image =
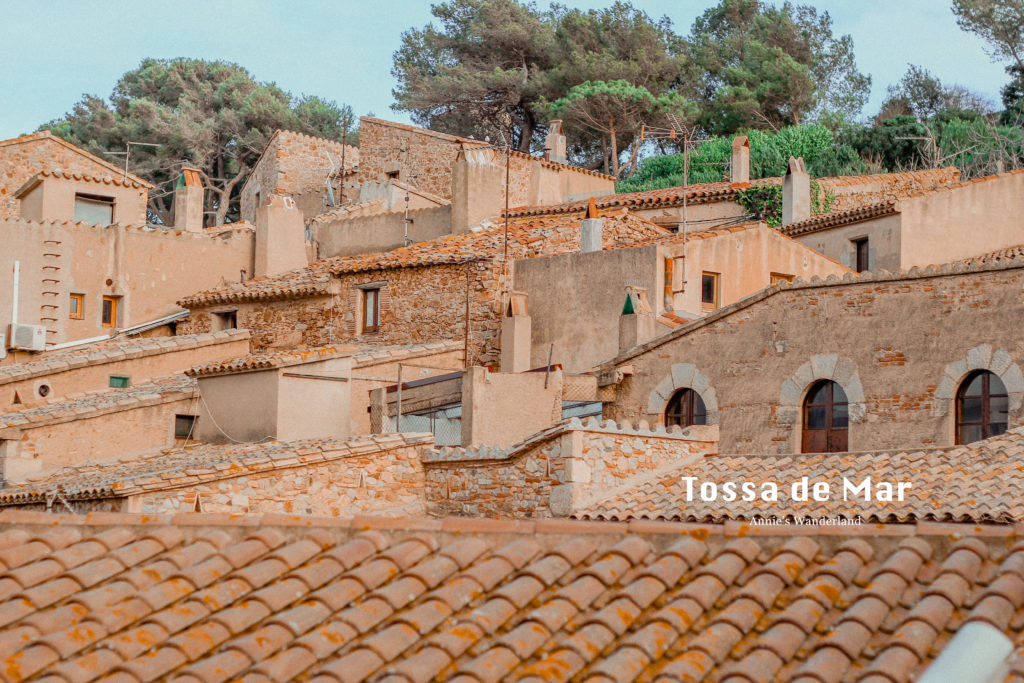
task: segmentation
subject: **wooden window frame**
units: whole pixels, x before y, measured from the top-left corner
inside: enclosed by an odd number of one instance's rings
[[[69,318],[79,320],[84,319],[85,295],[80,293],[71,293],[69,296]],[[77,312],[72,311],[71,302],[77,302]]]
[[[174,438],[179,439],[187,439],[193,436],[198,417],[194,415],[176,414],[174,421]],[[188,430],[179,429],[179,425],[185,425],[185,420],[187,420]]]
[[[76,208],[79,201],[97,204],[109,205],[110,209],[110,224],[116,223],[116,198],[111,196],[97,195],[75,192],[74,199],[73,209]]]
[[[379,331],[380,327],[380,300],[381,288],[366,288],[362,290],[362,307],[363,324],[362,329],[363,333],[375,333]],[[367,313],[373,313],[372,319]],[[372,308],[370,303],[372,299]]]
[[[991,400],[1000,398],[1005,400],[1008,405],[1009,397],[1005,385],[999,377],[990,371],[982,369],[973,371],[966,376],[960,384],[956,393],[955,408],[955,444],[962,445],[975,441],[965,441],[962,436],[962,428],[976,426],[981,428],[981,436],[982,440],[1005,433],[1009,428],[1009,420],[1004,424],[991,421]],[[981,398],[980,421],[965,422],[963,418],[963,402],[965,398]],[[973,380],[980,376],[982,380],[981,394],[977,396],[965,396],[966,392]],[[1002,393],[992,393],[991,382],[993,376],[1002,386]]]
[[[103,295],[101,299],[101,327],[116,328],[118,321],[118,310],[120,297],[112,295]],[[107,301],[112,305],[110,307],[111,313],[109,322],[103,320]]]
[[[801,453],[826,453],[849,452],[849,402],[844,389],[838,383],[831,380],[818,380],[810,386],[801,407]],[[809,414],[809,409],[814,407],[824,407],[826,424],[825,428],[813,429],[808,428]],[[843,428],[838,428],[833,425],[836,406],[847,406],[846,414],[847,426]],[[824,403],[811,403],[811,397],[817,388],[823,385],[827,388]],[[824,450],[813,448],[814,434],[823,432],[825,436],[817,438],[824,440],[825,444]],[[841,392],[843,400],[836,400],[835,393],[836,388]]]
[[[770,272],[770,285],[774,285],[782,281],[790,283],[794,280],[794,275],[776,272]]]
[[[866,236],[850,240],[854,247],[854,270],[857,272],[865,272],[870,270],[869,237]]]
[[[683,388],[673,393],[666,405],[665,416],[665,427],[676,425],[684,427],[707,424],[708,412],[705,404],[699,393],[691,388]]]
[[[714,310],[720,307],[721,295],[721,282],[720,273],[706,271],[702,272],[701,287],[701,303],[703,310],[707,311]],[[704,280],[709,277],[713,279],[713,301],[707,301],[704,297]]]

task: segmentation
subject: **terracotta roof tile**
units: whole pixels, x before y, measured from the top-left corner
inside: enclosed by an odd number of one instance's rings
[[[137,189],[149,189],[153,186],[133,175],[129,177],[114,175],[94,176],[86,174],[55,169],[41,170],[30,178],[14,193],[14,197],[21,198],[23,194],[46,178],[53,178],[80,181],[106,185],[112,185]]]
[[[820,215],[780,227],[779,231],[790,237],[795,237],[824,230],[897,214],[899,210],[895,201],[886,201]]]

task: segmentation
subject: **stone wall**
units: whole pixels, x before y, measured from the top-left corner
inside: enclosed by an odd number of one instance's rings
[[[709,422],[721,425],[723,453],[797,454],[801,450],[800,413],[804,395],[815,381],[828,378],[842,385],[850,402],[849,450],[874,451],[954,444],[955,411],[952,403],[957,387],[972,369],[987,369],[1000,376],[1010,392],[1010,428],[1022,425],[1024,342],[1013,323],[1024,315],[1024,263],[1015,260],[1008,265],[947,266],[902,274],[850,275],[826,285],[818,281],[773,288],[682,327],[616,358],[608,368],[624,373],[614,403],[606,406],[606,417],[663,423],[666,403],[675,390],[690,387],[702,395],[709,409]]]
[[[898,198],[906,197],[937,188],[957,183],[960,178],[960,171],[955,167],[938,168],[911,172],[822,178],[816,181],[823,192],[831,192],[834,196],[830,211],[839,211]]]
[[[427,503],[430,514],[449,515],[528,517],[569,516],[594,498],[607,495],[610,489],[627,485],[636,478],[670,464],[717,451],[717,429],[713,427],[692,427],[687,430],[662,428],[650,430],[644,422],[635,426],[607,421],[600,424],[594,417],[584,423],[575,418],[543,431],[508,450],[493,447],[465,448],[443,448],[423,455]]]

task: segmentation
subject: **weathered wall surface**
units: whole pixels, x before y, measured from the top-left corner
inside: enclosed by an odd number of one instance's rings
[[[147,213],[148,193],[146,189],[133,183],[129,186],[118,182],[96,182],[52,175],[46,175],[38,185],[22,197],[20,217],[34,221],[74,221],[76,194],[88,194],[113,199],[113,223],[119,223],[123,225],[145,225],[147,221]]]
[[[955,167],[896,173],[822,178],[815,180],[823,192],[830,192],[835,196],[830,210],[839,211],[885,201],[895,198],[902,198],[958,182],[960,178],[959,170]]]
[[[280,130],[274,135],[240,192],[241,207],[240,212],[241,220],[255,221],[256,195],[260,196],[261,202],[271,195],[276,194],[294,197],[305,221],[318,214],[323,209],[327,178],[330,173],[341,169],[342,143],[289,131]],[[349,144],[345,150],[345,167],[350,170],[359,163],[359,150]]]
[[[395,210],[371,215],[348,218],[342,216],[337,220],[314,223],[313,236],[318,246],[318,258],[324,258],[381,252],[403,246],[406,235],[404,210]],[[419,242],[450,234],[452,217],[450,205],[409,211],[410,222],[407,236],[413,242]]]
[[[41,171],[55,169],[71,173],[79,173],[95,177],[114,176],[116,170],[92,156],[61,143],[49,136],[37,134],[0,143],[0,168],[4,169],[0,176],[0,218],[19,216],[19,203],[13,194],[30,178]]]
[[[114,328],[101,326],[102,296],[118,296],[117,329],[166,316],[180,309],[175,301],[198,290],[241,279],[243,270],[251,278],[254,252],[253,231],[248,228],[229,229],[213,235],[117,226],[98,226],[68,223],[40,223],[15,219],[0,219],[5,248],[0,253],[0,292],[13,290],[13,261],[20,261],[19,322],[46,326],[48,345],[109,334]],[[82,319],[70,319],[68,305],[71,292],[86,295]],[[0,297],[0,320],[11,320],[11,297]]]
[[[490,373],[485,368],[473,367],[465,372],[462,379],[462,444],[469,447],[483,445],[507,447],[549,427],[561,419],[563,379],[560,371],[549,373]]]
[[[35,370],[42,362],[0,367],[0,413],[19,408],[14,403],[15,393],[21,398],[22,407],[40,398],[38,391],[41,384],[48,386],[46,399],[51,401],[74,393],[108,389],[111,376],[128,377],[130,384],[141,384],[151,379],[169,376],[197,365],[246,355],[249,350],[249,334],[243,331],[233,331],[197,339],[173,339],[164,349],[156,339],[151,342],[139,340],[138,344],[124,351],[107,348],[96,349],[95,353],[53,358],[45,363],[46,372]],[[17,379],[20,375],[27,375],[26,379]]]
[[[341,458],[255,473],[159,492],[134,495],[125,502],[127,511],[157,514],[196,510],[196,497],[201,511],[239,514],[277,512],[342,517],[364,514],[385,514],[399,516],[422,515],[424,506],[424,478],[418,450],[412,445],[396,448],[374,448],[360,454],[347,454]]]
[[[618,351],[618,326],[626,295],[625,285],[635,285],[647,288],[649,299],[654,306],[661,301],[661,280],[664,271],[659,265],[659,249],[655,246],[567,254],[515,261],[514,266],[514,290],[527,293],[527,306],[531,321],[531,367],[542,367],[547,363],[549,350],[553,347],[553,363],[560,363],[566,372],[586,372],[598,363],[614,357]]]
[[[615,403],[606,406],[606,417],[663,423],[667,400],[675,390],[689,387],[701,394],[708,406],[710,423],[721,424],[722,452],[784,454],[800,452],[800,409],[807,390],[817,379],[831,379],[843,386],[850,402],[849,450],[866,451],[953,445],[955,390],[972,369],[988,369],[1000,376],[1010,392],[1010,427],[1022,424],[1024,342],[1011,322],[1024,316],[1024,266],[1016,266],[987,268],[935,276],[876,277],[871,274],[832,286],[799,285],[763,294],[668,334],[664,343],[638,347],[637,355],[620,356],[616,363],[631,366],[633,374],[619,384]]]
[[[980,255],[1024,243],[1024,171],[1015,171],[990,178],[981,179],[945,190],[906,199],[900,202],[901,222],[901,268],[939,264]]]
[[[902,226],[905,218],[901,213],[834,228],[812,232],[794,237],[799,242],[851,268],[856,268],[856,247],[852,241],[868,238],[869,260],[869,270],[875,271],[882,270],[896,271],[902,267]]]
[[[600,426],[594,418],[584,423],[574,419],[549,429],[511,449],[491,448],[446,448],[423,455],[429,512],[438,515],[525,517],[568,516],[595,497],[608,494],[610,490],[627,484],[639,475],[717,450],[717,436],[715,427],[665,430],[651,430],[642,425],[638,428],[606,422]]]
[[[65,420],[37,426],[27,425],[21,428],[16,440],[6,439],[0,440],[0,462],[3,468],[2,478],[6,483],[22,481],[35,473],[80,464],[88,460],[111,459],[123,454],[175,445],[174,426],[176,414],[193,415],[197,401],[191,396],[159,400],[127,408],[117,412],[79,418],[68,416]]]

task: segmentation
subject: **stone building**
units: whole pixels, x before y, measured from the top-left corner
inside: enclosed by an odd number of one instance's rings
[[[949,445],[977,440],[1023,424],[1024,347],[1011,322],[1024,313],[1020,293],[1024,278],[1024,259],[990,258],[894,273],[882,272],[790,283],[783,282],[622,353],[602,366],[601,385],[616,386],[616,398],[605,410],[612,419],[646,420],[653,424],[700,422],[721,425],[721,452],[777,454],[829,451],[876,451]]]

